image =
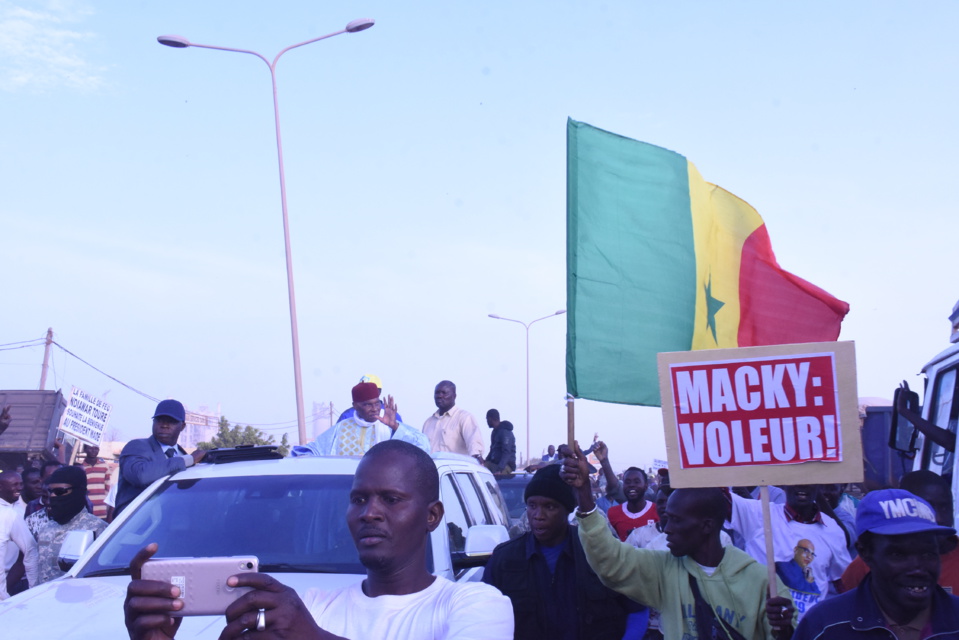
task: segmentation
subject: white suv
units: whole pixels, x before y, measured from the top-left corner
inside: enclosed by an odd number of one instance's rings
[[[0,602],[0,628],[21,633],[32,630],[47,638],[126,638],[121,606],[129,579],[128,564],[135,553],[151,541],[160,544],[156,557],[195,557],[257,555],[260,569],[295,589],[302,596],[310,587],[336,588],[366,577],[345,521],[348,497],[359,457],[301,457],[264,460],[244,460],[221,464],[201,464],[153,483],[107,528],[65,576]],[[455,581],[480,581],[484,565],[496,544],[507,540],[508,512],[492,474],[470,458],[454,454],[434,454],[445,512],[444,521],[430,536],[429,570]],[[223,616],[186,617],[177,635],[178,639],[217,638],[225,623]]]

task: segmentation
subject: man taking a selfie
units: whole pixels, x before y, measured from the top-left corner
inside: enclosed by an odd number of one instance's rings
[[[414,445],[394,439],[374,445],[364,456],[356,469],[346,517],[361,563],[367,568],[366,580],[336,590],[310,589],[302,600],[294,590],[265,574],[250,573],[229,577],[228,585],[254,588],[229,606],[221,639],[244,638],[348,639],[401,638],[412,640],[507,640],[513,638],[513,615],[510,601],[493,587],[480,583],[455,583],[427,572],[428,536],[443,520],[444,510],[439,498],[439,476],[431,456]],[[157,551],[155,543],[140,551],[131,563],[132,579],[124,605],[126,624],[131,640],[172,640],[181,620],[170,615],[183,607],[178,588],[168,583],[140,579],[141,566]]]

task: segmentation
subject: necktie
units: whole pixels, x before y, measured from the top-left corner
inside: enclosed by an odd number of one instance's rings
[[[175,448],[173,447],[172,447],[167,449],[165,453],[166,457],[171,458],[173,458],[176,454]]]

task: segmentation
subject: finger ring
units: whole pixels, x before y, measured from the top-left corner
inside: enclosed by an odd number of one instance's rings
[[[256,625],[256,630],[261,631],[265,630],[266,626],[265,615],[265,609],[259,609],[257,616]]]

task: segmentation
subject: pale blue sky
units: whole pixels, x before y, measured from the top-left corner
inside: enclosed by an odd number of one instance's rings
[[[271,57],[285,46],[342,28],[351,18],[375,17],[376,27],[297,49],[281,59],[278,72],[307,410],[315,399],[347,407],[350,388],[364,372],[380,375],[408,422],[419,426],[432,410],[432,387],[446,377],[459,384],[459,405],[479,416],[497,406],[525,442],[523,329],[486,314],[530,320],[565,307],[565,124],[568,117],[683,153],[711,180],[748,201],[764,216],[781,265],[852,304],[840,338],[857,341],[859,396],[890,396],[895,385],[948,344],[948,314],[957,297],[953,273],[957,45],[954,32],[959,6],[951,2],[515,2],[109,2],[0,0],[0,212],[4,225],[4,313],[0,343],[37,338],[51,325],[60,343],[111,374],[151,395],[216,407],[242,423],[296,423],[269,73],[254,57],[199,49],[175,50],[156,44],[158,34],[179,34],[199,43],[254,49]],[[565,438],[565,318],[541,321],[531,330],[533,451]],[[583,441],[597,431],[610,442],[616,467],[664,456],[659,410],[579,402],[576,409]],[[56,351],[51,386],[78,386],[115,404],[111,425],[128,438],[148,433],[153,404]],[[0,352],[0,388],[37,388],[42,348]]]

